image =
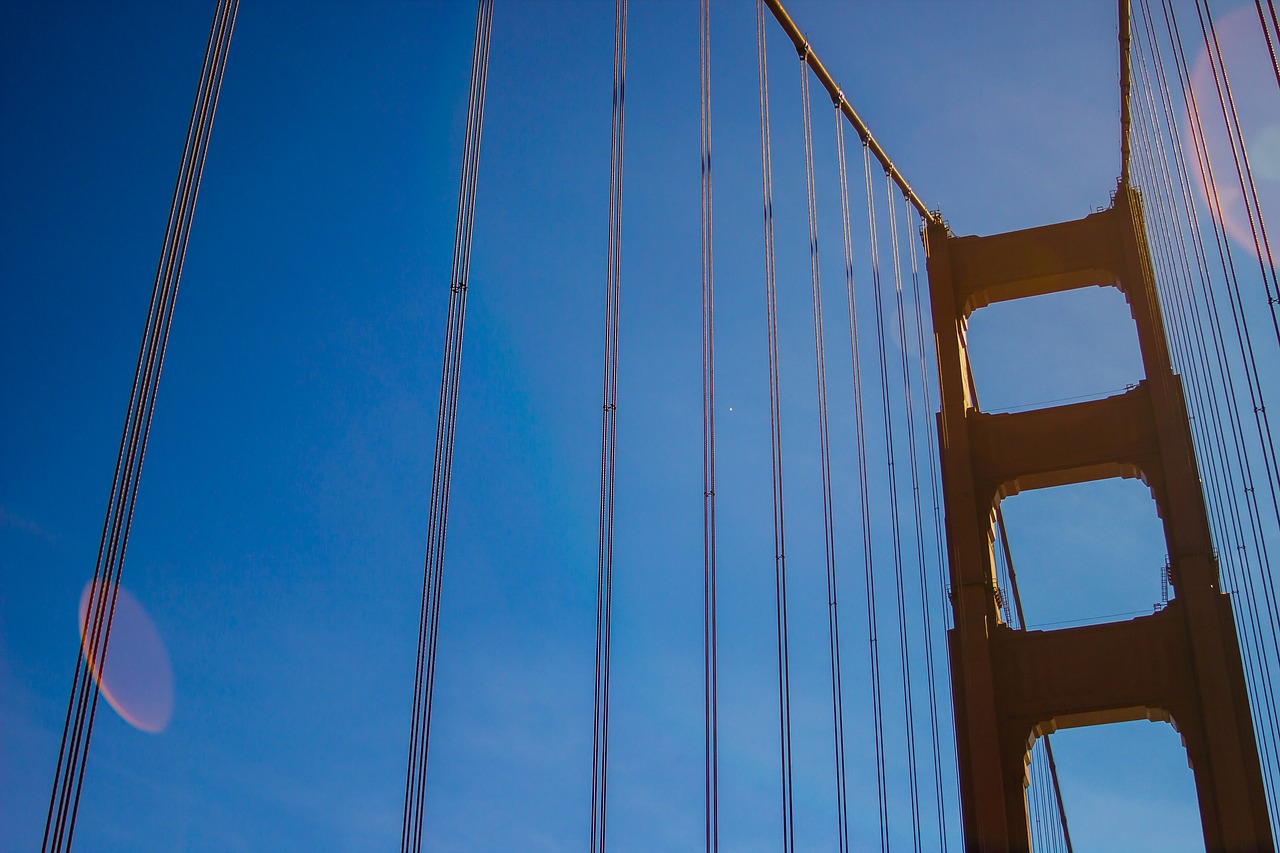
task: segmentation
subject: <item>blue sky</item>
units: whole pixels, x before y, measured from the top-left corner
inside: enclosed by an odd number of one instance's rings
[[[172,663],[175,705],[168,727],[153,735],[100,707],[76,837],[83,850],[391,850],[398,838],[439,371],[474,10],[461,2],[245,2],[241,6],[191,240],[123,581],[154,622]],[[607,204],[612,3],[497,3],[482,154],[427,808],[433,851],[580,850],[588,838],[599,400]],[[0,8],[0,399],[0,852],[39,844],[76,648],[76,606],[91,571],[140,332],[213,4],[12,1]],[[620,852],[701,849],[701,528],[696,3],[636,2],[631,9],[624,217],[610,847]],[[899,168],[958,234],[992,233],[1078,217],[1107,204],[1119,169],[1115,7],[1112,2],[795,3],[789,9]],[[721,466],[722,841],[732,851],[774,850],[778,836],[768,429],[753,12],[748,4],[721,2],[712,8]],[[824,592],[796,55],[775,28],[770,42],[794,654],[798,847],[834,850]],[[1005,505],[1032,627],[1150,608],[1157,599],[1164,541],[1145,487],[1127,480],[1018,496]],[[989,409],[1123,389],[1142,373],[1122,297],[1101,291],[1038,300],[1023,323],[1002,305],[971,319],[975,373]],[[1197,850],[1191,774],[1170,727],[1137,722],[1111,732],[1064,732],[1059,758],[1072,833],[1098,850]],[[848,359],[831,112],[815,97],[815,134],[836,466],[853,832],[858,844],[875,837]],[[907,838],[905,772],[893,746],[889,772],[895,848]],[[900,687],[889,686],[889,738],[901,738]],[[854,210],[862,203],[860,150],[850,145]],[[897,636],[888,586],[882,590],[881,633]],[[955,785],[945,792],[955,839]]]

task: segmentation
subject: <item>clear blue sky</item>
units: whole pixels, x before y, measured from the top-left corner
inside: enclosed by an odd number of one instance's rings
[[[178,303],[123,581],[155,623],[173,666],[174,715],[163,731],[148,734],[101,706],[76,833],[80,849],[106,851],[393,850],[398,842],[434,424],[474,10],[468,2],[244,2],[240,10]],[[464,365],[428,800],[428,838],[433,851],[580,851],[588,841],[599,404],[608,169],[612,3],[496,3]],[[92,568],[136,352],[213,3],[8,1],[0,14],[0,622],[0,852],[38,846],[77,644],[76,607]],[[697,4],[637,1],[631,11],[623,252],[611,834],[615,851],[700,850],[702,783]],[[794,3],[790,11],[904,174],[957,233],[991,233],[1078,217],[1107,204],[1119,169],[1116,19],[1114,2]],[[746,2],[713,3],[722,552],[722,840],[727,851],[775,850],[778,842],[768,430],[753,11]],[[796,55],[774,27],[771,53],[795,664],[798,843],[805,850],[834,850],[824,599]],[[1151,609],[1165,552],[1153,504],[1138,481],[1020,495],[1005,504],[1032,626]],[[1103,290],[1030,306],[1032,324],[1015,325],[1006,306],[975,314],[970,329],[982,398],[992,410],[1118,390],[1142,375],[1122,297]],[[1065,732],[1059,754],[1068,813],[1082,850],[1198,850],[1191,776],[1171,728],[1139,722],[1113,732]],[[815,95],[823,270],[827,296],[843,609],[853,832],[859,845],[875,837],[851,414],[831,112]],[[895,847],[907,838],[900,744],[889,753]],[[903,733],[896,679],[886,691],[891,740]],[[884,587],[881,633],[894,637],[891,587]],[[853,195],[861,204],[861,162],[853,160]],[[896,673],[896,646],[886,641],[885,670]]]

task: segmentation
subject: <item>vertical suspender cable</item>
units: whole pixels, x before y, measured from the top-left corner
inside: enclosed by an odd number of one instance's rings
[[[887,371],[884,340],[878,229],[874,198],[874,187],[871,168],[870,150],[864,139],[863,147],[864,183],[866,195],[874,312],[876,328],[881,386],[882,416],[888,419],[887,396]],[[885,436],[890,449],[887,454],[890,491],[890,515],[893,531],[893,557],[900,573],[900,551],[897,527],[896,492],[894,484],[892,458],[892,434],[891,425],[886,424]],[[882,848],[888,851],[888,818],[886,813],[882,821]],[[909,761],[909,773],[914,791],[915,762],[913,753]],[[918,809],[913,809],[913,830],[918,836]],[[874,607],[874,599],[870,598],[871,590],[869,586],[869,607]],[[884,795],[887,802],[887,785]],[[911,724],[909,717],[907,723],[909,728]]]
[[[422,849],[427,767],[439,628],[445,545],[457,416],[464,324],[475,208],[493,6],[492,0],[481,0],[478,4],[461,172],[437,424],[415,677],[402,822],[401,853],[416,853]]]
[[[604,853],[606,836],[612,597],[617,387],[623,163],[624,139],[627,7],[626,0],[615,0],[614,80],[612,108],[611,147],[602,404],[601,470],[598,569],[592,784],[591,853]]]
[[[820,456],[823,498],[824,541],[827,576],[828,606],[828,628],[836,784],[838,850],[847,853],[849,845],[846,768],[843,717],[843,693],[841,671],[836,564],[835,553],[825,349],[817,223],[817,213],[811,108],[806,50],[800,52],[800,70],[804,150],[811,271]]]
[[[766,36],[763,0],[757,0],[757,39],[761,140],[763,209],[770,396],[774,537],[775,545],[775,587],[778,677],[781,802],[784,853],[792,853],[794,846],[792,764],[789,675],[789,632],[787,622],[787,586],[785,556],[785,528],[784,521],[777,326],[775,261]]]
[[[902,288],[897,294],[897,326],[902,345],[902,382],[906,390],[906,433],[911,450],[911,487],[915,508],[915,543],[920,575],[920,617],[923,621],[924,663],[929,693],[929,730],[931,734],[933,751],[933,788],[938,820],[938,839],[942,853],[947,851],[947,834],[946,795],[943,791],[942,776],[942,751],[938,730],[938,707],[937,676],[933,666],[933,617],[929,602],[928,558],[924,551],[924,513],[920,504],[920,469],[918,447],[915,436],[915,411],[906,344],[906,318],[902,305]],[[911,267],[911,296],[914,302],[916,355],[920,370],[920,389],[925,411],[929,411],[929,374],[924,355],[924,330],[920,316],[925,307],[920,300],[920,265],[915,253],[915,239],[909,230],[905,240],[910,247]],[[937,489],[934,485],[932,455],[929,459],[929,484],[933,490],[933,513],[934,535],[942,534],[937,512]],[[902,220],[909,224],[914,210],[908,197],[902,195]],[[936,565],[938,579],[942,576],[941,559]],[[932,453],[933,443],[928,441],[924,453]],[[933,552],[940,555],[941,543],[937,542]],[[915,234],[922,234],[923,228],[917,228]],[[928,423],[923,432],[929,434]]]
[[[709,0],[701,0],[699,38],[700,54],[701,178],[701,217],[703,357],[704,616],[704,804],[706,853],[718,852],[718,820],[717,591],[716,560],[714,303],[711,130],[710,39]]]
[[[116,600],[151,422],[199,187],[238,4],[237,0],[219,0],[214,16],[170,210],[117,459],[88,602],[82,625],[82,640],[75,667],[42,844],[43,853],[69,850],[72,842]]]
[[[891,526],[894,557],[895,587],[899,635],[900,669],[903,686],[906,752],[912,824],[913,851],[920,852],[922,844],[919,808],[919,784],[916,776],[918,768],[915,740],[915,723],[910,656],[910,633],[907,623],[906,604],[897,482],[893,420],[885,334],[885,322],[880,291],[877,287],[875,300],[880,361],[882,400],[886,445]],[[902,283],[900,256],[892,181],[886,172],[887,209],[895,292],[901,295]]]
[[[913,386],[912,386],[903,290],[900,277],[896,291],[898,328],[901,356],[913,507],[922,622],[922,637],[925,654],[926,681],[929,703],[930,727],[937,825],[941,852],[947,852],[947,839],[938,718],[936,680],[934,665],[931,609],[929,605],[929,588],[920,484],[920,471]],[[916,316],[919,321],[919,299],[918,266],[914,240],[908,230],[907,241],[910,247],[911,276],[916,307]],[[903,195],[903,222],[910,224],[912,211],[909,200]],[[918,349],[923,374],[923,340],[918,340]]]
[[[855,439],[857,458],[859,499],[863,546],[864,576],[868,629],[869,665],[873,706],[873,731],[879,827],[882,853],[888,850],[888,826],[883,725],[873,558],[861,365],[853,267],[853,256],[844,129],[845,121],[841,111],[843,96],[835,100],[835,113],[847,304],[855,416]]]
[[[946,604],[949,600],[946,575],[947,565],[941,507],[941,492],[938,453],[935,437],[935,425],[926,423],[924,429],[932,511],[934,542],[934,557],[937,570],[936,586],[940,608],[940,618],[944,639],[947,625],[946,615],[948,611]],[[921,296],[917,243],[915,239],[911,243],[911,254],[913,297],[916,308],[915,314],[922,393],[928,411],[933,411],[923,318],[928,308]],[[947,696],[951,696],[952,688],[950,667],[944,665],[943,670]],[[924,217],[918,219],[916,234],[922,238],[924,227]],[[955,741],[955,720],[951,717],[952,742]],[[957,783],[959,770],[958,763],[952,763]],[[945,824],[945,801],[943,807]]]

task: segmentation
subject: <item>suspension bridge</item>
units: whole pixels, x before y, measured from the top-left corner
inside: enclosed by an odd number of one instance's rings
[[[506,672],[480,723],[436,710],[437,692],[465,668],[494,666],[492,640],[461,650],[444,624],[536,607],[584,685],[573,714],[539,721],[567,745],[524,760],[574,765],[581,815],[562,816],[593,852],[635,843],[637,825],[668,818],[643,804],[643,753],[670,738],[683,742],[680,787],[650,795],[659,806],[683,799],[682,845],[716,849],[880,849],[1071,850],[1094,817],[1060,777],[1053,746],[1078,729],[1148,720],[1177,731],[1206,850],[1274,849],[1280,769],[1273,679],[1280,668],[1280,606],[1268,556],[1280,531],[1279,475],[1266,399],[1274,383],[1280,291],[1265,215],[1274,205],[1280,74],[1274,4],[1120,2],[1108,51],[1119,84],[1111,94],[1114,183],[1088,188],[1097,202],[980,237],[927,200],[930,190],[872,129],[879,117],[861,108],[858,83],[834,72],[841,47],[771,0],[745,14],[690,3],[681,42],[695,91],[680,119],[657,120],[635,57],[659,44],[675,15],[640,19],[619,0],[612,23],[612,72],[566,73],[565,82],[604,94],[611,125],[580,134],[608,155],[583,166],[601,195],[598,262],[527,273],[554,307],[528,349],[512,353],[496,302],[480,296],[496,276],[484,254],[512,250],[484,232],[516,234],[520,224],[573,199],[529,163],[486,175],[493,102],[519,86],[490,73],[505,7],[484,0],[473,24],[467,102],[452,121],[459,190],[447,207],[453,250],[422,299],[445,299],[434,453],[404,477],[426,496],[424,516],[400,522],[426,539],[425,571],[394,595],[415,602],[415,625],[375,651],[411,677],[403,707],[378,713],[400,725],[398,833],[402,850],[434,849],[436,820],[459,804],[448,780],[481,737],[505,758],[530,746],[530,736],[494,730],[492,711],[540,679]],[[42,811],[43,850],[70,849],[79,821],[106,799],[89,743],[106,701],[138,729],[162,731],[113,682],[107,643],[132,604],[124,550],[151,486],[141,487],[143,458],[170,391],[158,392],[168,345],[182,335],[178,291],[190,240],[197,242],[223,80],[235,66],[238,3],[220,0],[215,12],[168,217],[94,571],[81,599],[81,637]],[[1123,553],[1092,575],[1084,612],[1052,612],[1054,594],[1034,596],[1037,555],[1024,553],[1005,513],[1027,494],[1118,478],[1142,490],[1160,548],[1158,564],[1131,564]],[[984,315],[1049,301],[1048,332],[1071,314],[1058,299],[1097,285],[1111,295],[1108,334],[1126,336],[1131,376],[1078,394],[1018,396],[1018,383],[986,382],[994,366],[982,363]],[[539,393],[588,416],[556,421],[557,437],[494,388],[522,378],[531,361],[566,374]],[[330,573],[310,590],[281,585],[273,594],[306,597],[317,657],[342,653],[323,642],[336,596],[358,596],[363,581]],[[637,724],[633,671],[652,667],[673,698]],[[680,148],[685,167],[661,167],[650,187],[627,180],[638,151]],[[483,202],[485,187],[531,181],[546,206],[515,210]],[[530,463],[503,445],[558,441],[598,449]],[[599,311],[588,317],[557,285],[583,277],[599,281]],[[666,222],[681,244],[648,235],[633,249],[632,208]],[[1112,575],[1141,577],[1154,594],[1136,609],[1104,582]],[[753,52],[751,75],[718,70],[724,43],[735,38]],[[383,313],[357,340],[367,356],[397,311],[371,286]],[[268,308],[226,329],[217,346],[272,327]],[[235,582],[207,568],[199,580],[226,591],[218,611],[235,623]],[[507,786],[505,761],[489,761],[470,797]],[[587,579],[595,625],[566,624]],[[1012,352],[1029,372],[1085,369]],[[649,312],[647,343],[627,328],[636,302]],[[1093,538],[1123,539],[1127,517],[1104,503],[1114,522]],[[720,129],[751,110],[752,143]],[[509,828],[498,847],[536,849],[540,842]],[[530,311],[530,288],[506,287],[509,309]],[[468,392],[470,359],[494,387]],[[645,589],[665,606],[644,616],[634,598]],[[43,528],[6,510],[7,527],[39,534]],[[484,405],[496,403],[506,426],[486,426]],[[630,727],[630,747],[617,752],[617,726]],[[569,337],[590,337],[590,363]],[[654,633],[644,661],[636,632]],[[272,307],[305,312],[306,299]],[[473,820],[506,820],[472,807]],[[467,475],[498,483],[476,491]]]

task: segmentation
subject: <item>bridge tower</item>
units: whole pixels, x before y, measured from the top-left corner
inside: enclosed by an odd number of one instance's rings
[[[1193,772],[1207,850],[1274,850],[1230,598],[1221,588],[1180,379],[1172,368],[1146,242],[1141,197],[1122,182],[1109,209],[1078,220],[986,237],[954,237],[943,223],[928,223],[925,240],[941,394],[939,428],[954,627],[949,634],[965,846],[970,851],[1029,851],[1030,841],[1025,789],[1030,749],[1036,738],[1063,728],[1145,719],[1170,721],[1181,734]],[[994,558],[994,511],[998,500],[1023,490],[1076,483],[1111,477],[1141,477],[1151,489],[1167,540],[1173,595],[1165,609],[1128,621],[1048,631],[1017,631],[1000,621]],[[1116,286],[1126,296],[1136,327],[1145,377],[1134,389],[1106,399],[1010,414],[987,414],[977,408],[966,348],[965,319],[983,305],[1095,285]]]

